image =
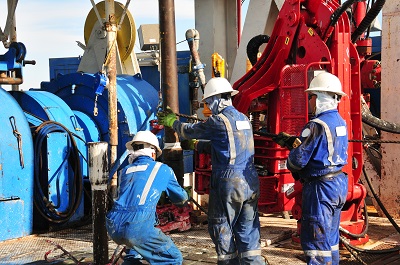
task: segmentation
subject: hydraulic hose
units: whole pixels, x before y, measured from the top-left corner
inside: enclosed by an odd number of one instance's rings
[[[358,253],[379,254],[384,254],[396,252],[400,251],[400,247],[396,247],[391,249],[377,250],[364,249],[356,247],[350,244],[345,237],[341,236],[340,235],[340,240],[342,243],[346,248],[357,260],[363,264],[368,265],[359,257]],[[382,203],[375,191],[368,177],[364,165],[363,168],[363,173],[367,182],[367,183],[370,188],[371,192],[384,213],[389,220],[398,232],[400,233],[400,231],[399,227],[388,212]]]
[[[251,64],[253,65],[257,62],[257,58],[260,46],[265,43],[268,43],[270,37],[267,35],[260,34],[252,38],[248,43],[246,49],[247,55]]]
[[[67,222],[74,214],[79,206],[81,201],[83,187],[81,167],[79,153],[73,134],[65,127],[61,124],[53,121],[46,121],[36,128],[34,136],[35,140],[34,173],[34,203],[41,216],[50,222],[59,224]],[[69,200],[70,204],[67,210],[63,212],[56,210],[61,206],[59,205],[54,205],[49,196],[48,192],[45,192],[48,186],[48,176],[47,163],[43,154],[43,148],[48,134],[54,132],[67,133],[67,145],[65,159],[57,169],[55,172],[54,176],[57,193],[57,202],[60,204],[61,199],[60,190],[60,181],[61,169],[67,165],[73,170],[73,181],[69,181]]]
[[[355,43],[364,31],[370,26],[373,21],[378,15],[382,9],[384,4],[385,4],[386,0],[377,0],[379,1],[375,2],[362,21],[355,31],[352,33],[351,38],[352,43]]]
[[[367,124],[375,128],[380,129],[387,132],[398,134],[400,134],[400,125],[396,123],[392,122],[389,122],[378,118],[372,115],[363,97],[361,97],[362,117],[362,121]]]
[[[383,204],[376,192],[371,183],[368,177],[364,165],[363,168],[363,172],[366,180],[371,192],[379,206],[384,213],[385,215],[391,223],[395,228],[398,233],[400,233],[400,228],[394,220],[392,216],[390,214],[386,209]]]
[[[339,227],[339,231],[351,237],[356,238],[361,238],[365,236],[368,230],[369,224],[369,219],[368,215],[367,208],[365,201],[364,202],[363,212],[365,219],[365,225],[364,229],[360,234],[356,234],[352,233],[349,231],[341,227]]]
[[[333,12],[330,18],[330,22],[322,38],[322,39],[326,41],[329,37],[333,30],[334,25],[337,23],[341,15],[357,0],[349,0],[345,2],[340,6],[340,7]]]

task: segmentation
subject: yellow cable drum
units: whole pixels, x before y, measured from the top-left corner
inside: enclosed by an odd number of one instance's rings
[[[123,22],[120,27],[117,31],[117,39],[118,49],[120,56],[122,62],[127,59],[133,50],[136,39],[136,29],[133,17],[129,11],[130,10],[126,10],[126,14],[124,18]],[[92,8],[88,14],[85,22],[84,31],[84,40],[86,45],[87,45],[93,29],[98,20],[94,9]],[[115,2],[115,8],[116,24],[118,25],[122,15],[124,9],[124,5],[116,1]],[[96,4],[96,7],[101,18],[105,23],[105,0]]]

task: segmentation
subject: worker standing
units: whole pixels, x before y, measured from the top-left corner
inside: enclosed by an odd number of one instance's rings
[[[301,133],[301,145],[291,150],[287,162],[288,169],[303,183],[302,194],[301,243],[308,264],[330,264],[335,265],[339,264],[339,236],[340,214],[347,197],[348,185],[347,173],[342,172],[343,166],[347,164],[347,152],[348,142],[347,127],[345,121],[340,115],[337,108],[342,96],[346,95],[342,90],[341,82],[336,76],[329,73],[321,73],[312,80],[307,90],[309,101],[309,109],[313,111],[314,117],[306,124]],[[293,138],[281,133],[273,139],[279,144],[290,148]]]
[[[181,139],[192,139],[191,144],[198,152],[211,152],[212,162],[212,176],[210,182],[208,217],[208,229],[215,246],[218,257],[218,264],[251,264],[266,264],[261,256],[260,241],[260,226],[258,213],[259,181],[253,160],[254,156],[254,147],[252,127],[247,117],[232,106],[231,96],[237,93],[225,78],[215,77],[208,82],[205,87],[203,100],[207,105],[213,114],[205,122],[191,123],[181,123],[170,109],[158,113],[158,123],[173,128],[179,135]],[[203,139],[198,141],[194,139]]]
[[[172,169],[168,166],[154,160],[162,154],[157,137],[149,131],[139,131],[132,140],[126,143],[127,149],[133,152],[129,156],[130,164],[123,169],[119,175],[118,188],[118,194],[112,208],[107,214],[107,230],[111,238],[118,244],[124,244],[128,248],[134,250],[129,253],[129,259],[124,260],[123,265],[127,265],[142,264],[139,259],[143,259],[152,264],[182,264],[183,260],[182,255],[169,236],[167,236],[159,229],[154,226],[157,225],[156,207],[162,193],[164,190],[172,203],[179,205],[183,205],[188,199],[188,194],[178,183]],[[135,256],[132,252],[139,254]]]

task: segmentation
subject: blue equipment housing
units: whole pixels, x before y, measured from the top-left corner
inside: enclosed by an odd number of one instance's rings
[[[75,73],[63,75],[59,74],[56,79],[49,82],[42,82],[42,89],[52,93],[59,97],[77,114],[80,121],[92,121],[81,125],[83,127],[89,126],[84,132],[87,134],[92,134],[95,126],[98,130],[101,141],[109,142],[108,103],[108,94],[106,89],[100,94],[95,92],[102,90],[98,87],[102,85],[101,78],[101,74]],[[138,131],[151,129],[149,121],[155,118],[158,102],[158,91],[138,75],[133,76],[123,75],[117,76],[117,93],[118,143],[117,154],[119,158],[126,151],[125,143],[131,140]],[[95,105],[97,105],[97,115],[93,114]],[[98,139],[89,139],[86,141],[98,141]]]
[[[74,72],[74,69],[59,69],[49,82],[41,82],[41,89],[32,89],[28,91],[6,91],[0,88],[0,100],[4,104],[0,116],[3,125],[0,129],[3,140],[0,144],[0,211],[0,241],[31,235],[36,228],[42,229],[52,225],[63,225],[70,222],[78,222],[87,214],[86,207],[91,208],[91,201],[84,198],[83,189],[89,184],[87,159],[88,152],[86,143],[104,141],[109,142],[108,91],[105,87],[107,81],[103,75]],[[150,121],[154,119],[159,103],[159,75],[157,67],[144,69],[144,73],[155,86],[144,80],[140,74],[133,76],[117,75],[117,93],[118,145],[117,150],[118,162],[122,167],[127,153],[125,145],[139,130],[151,130]],[[188,70],[189,58],[188,53],[182,53],[179,63],[179,93],[181,113],[189,114],[190,104],[187,104],[189,96],[188,79]],[[22,80],[22,64],[26,50],[21,43],[10,46],[10,51],[0,58],[0,65],[5,65],[4,71],[17,71]],[[9,84],[8,80],[0,80],[0,83]],[[163,130],[157,136],[161,139]],[[193,171],[185,167],[185,171]],[[93,112],[97,106],[97,113]]]
[[[32,234],[33,205],[32,201],[33,195],[34,154],[34,148],[30,128],[22,110],[12,96],[6,91],[0,88],[0,100],[4,106],[1,112],[0,118],[2,126],[0,126],[0,134],[2,138],[0,142],[0,211],[1,215],[0,222],[0,241],[12,238],[20,237]]]
[[[76,221],[82,218],[84,214],[82,200],[82,176],[87,174],[87,165],[86,161],[87,153],[85,144],[83,141],[85,137],[76,117],[69,107],[57,96],[48,92],[42,91],[31,91],[23,92],[11,91],[10,93],[16,100],[24,111],[26,118],[34,129],[34,160],[35,164],[34,169],[34,202],[37,207],[35,208],[45,220],[55,223],[60,223]],[[40,226],[43,225],[42,219],[35,215],[34,222]]]

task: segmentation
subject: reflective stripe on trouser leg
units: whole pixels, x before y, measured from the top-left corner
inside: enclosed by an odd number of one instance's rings
[[[239,254],[239,257],[242,258],[248,257],[261,255],[261,250],[249,250],[251,251],[247,251]]]
[[[218,260],[220,261],[233,259],[237,257],[239,255],[236,252],[234,253],[222,255],[218,255]]]

